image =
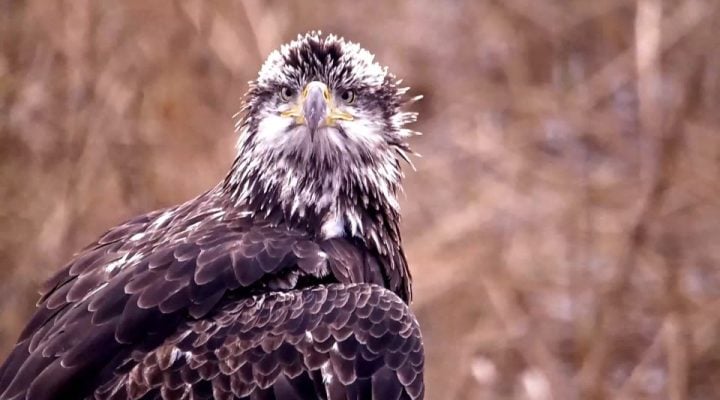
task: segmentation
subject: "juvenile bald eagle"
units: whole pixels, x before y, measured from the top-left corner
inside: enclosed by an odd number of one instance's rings
[[[418,325],[408,306],[411,295],[411,278],[401,244],[398,199],[402,175],[401,162],[409,151],[406,139],[414,133],[403,126],[416,118],[400,108],[410,101],[394,76],[374,61],[371,53],[344,39],[310,32],[269,55],[248,92],[237,125],[240,135],[236,160],[226,178],[213,189],[181,205],[138,216],[110,230],[79,253],[44,286],[38,308],[0,371],[0,400],[101,399],[418,399],[423,397],[423,347]]]

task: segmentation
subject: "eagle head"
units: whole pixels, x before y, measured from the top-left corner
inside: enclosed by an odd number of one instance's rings
[[[240,135],[237,158],[228,180],[236,199],[249,204],[257,211],[272,212],[280,209],[287,220],[303,219],[307,217],[353,219],[364,208],[398,210],[397,195],[402,177],[401,160],[408,160],[407,154],[411,152],[406,139],[416,133],[403,126],[416,119],[416,113],[403,111],[403,106],[414,100],[405,96],[407,90],[387,69],[375,62],[372,54],[358,45],[337,36],[311,32],[296,39],[270,54],[244,98],[244,106],[236,125]]]

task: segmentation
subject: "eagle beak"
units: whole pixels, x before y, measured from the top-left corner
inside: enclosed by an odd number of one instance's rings
[[[331,108],[330,103],[330,95],[327,86],[321,82],[313,81],[308,84],[303,91],[302,96],[302,105],[304,119],[312,138],[320,124],[328,118],[328,110]]]
[[[354,119],[352,115],[344,111],[339,110],[335,105],[328,88],[324,83],[317,81],[312,81],[306,85],[298,99],[298,103],[288,110],[281,112],[282,116],[294,118],[296,124],[306,124],[310,132],[311,140],[314,139],[315,133],[320,127],[327,126],[332,126],[339,120],[350,121]]]

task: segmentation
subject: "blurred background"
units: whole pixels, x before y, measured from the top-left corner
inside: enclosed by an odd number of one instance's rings
[[[270,51],[307,30],[322,29],[361,43],[425,99],[413,107],[422,114],[415,128],[426,134],[414,140],[416,172],[408,168],[403,203],[405,246],[415,278],[414,309],[422,325],[427,351],[427,398],[432,399],[718,399],[720,387],[720,3],[712,0],[564,1],[513,0],[332,2],[238,0],[116,1],[62,0],[0,0],[0,359],[6,355],[33,310],[39,284],[78,250],[110,227],[134,215],[189,199],[222,179],[235,153],[232,115],[239,109],[242,94]]]

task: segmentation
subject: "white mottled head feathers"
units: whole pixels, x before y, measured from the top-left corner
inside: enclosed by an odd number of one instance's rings
[[[372,54],[358,45],[333,35],[324,36],[317,31],[301,36],[271,53],[263,65],[256,80],[251,83],[237,126],[240,134],[237,160],[225,184],[238,201],[245,202],[257,211],[270,213],[280,208],[287,219],[331,219],[336,231],[338,223],[352,221],[356,231],[363,230],[360,214],[365,210],[386,210],[398,214],[397,196],[402,178],[401,160],[409,162],[408,153],[412,153],[406,140],[417,133],[404,127],[416,120],[418,114],[401,109],[418,98],[406,98],[408,88],[399,86],[401,82],[375,61]],[[341,116],[310,130],[296,109],[301,108],[310,82],[319,82],[325,90],[325,100],[331,113]]]

